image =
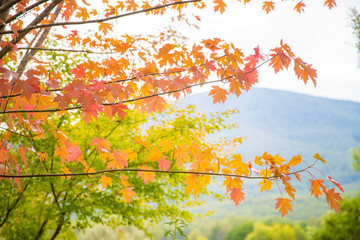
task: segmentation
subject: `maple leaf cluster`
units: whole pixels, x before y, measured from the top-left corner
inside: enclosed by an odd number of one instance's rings
[[[143,13],[150,15],[162,15],[167,11],[175,11],[181,20],[185,18],[185,11],[189,6],[200,9],[206,8],[206,2],[198,0],[178,1],[162,0],[159,5],[151,1],[113,1],[103,0],[104,11],[98,12],[98,7],[85,1],[67,0],[55,0],[50,3],[46,1],[12,1],[8,3],[11,14],[1,20],[0,35],[0,93],[1,134],[0,161],[2,181],[15,181],[21,191],[20,177],[31,177],[35,174],[26,174],[29,156],[35,156],[37,162],[60,161],[62,165],[61,173],[50,173],[70,179],[78,175],[102,174],[98,181],[103,188],[112,188],[115,179],[105,174],[110,171],[125,172],[135,171],[145,186],[155,181],[159,174],[187,174],[184,192],[195,196],[206,191],[212,176],[223,176],[226,192],[237,206],[244,198],[242,178],[260,179],[260,191],[269,191],[273,184],[282,185],[289,198],[284,197],[278,198],[275,207],[283,216],[292,210],[291,201],[295,199],[295,190],[291,184],[291,177],[295,176],[300,182],[300,174],[310,169],[312,165],[297,171],[291,169],[303,161],[299,155],[286,162],[280,155],[273,156],[265,152],[261,157],[256,157],[254,161],[243,161],[241,155],[230,153],[223,155],[220,146],[208,146],[200,141],[184,142],[165,140],[155,144],[134,135],[132,141],[136,148],[115,148],[106,137],[89,136],[87,145],[72,140],[66,130],[55,124],[55,119],[65,119],[69,125],[83,120],[87,124],[106,116],[114,121],[122,122],[129,113],[139,111],[143,113],[163,113],[169,99],[176,100],[191,93],[193,87],[211,85],[210,93],[214,103],[225,102],[229,94],[241,95],[242,91],[247,91],[258,82],[258,68],[267,65],[276,73],[288,69],[292,63],[296,77],[306,84],[310,79],[315,87],[317,74],[313,67],[294,54],[290,47],[281,40],[280,45],[270,50],[268,54],[262,54],[258,45],[253,54],[245,55],[242,50],[233,44],[218,38],[206,39],[191,46],[177,43],[179,39],[174,31],[162,31],[157,36],[139,35],[115,35],[113,20]],[[327,189],[321,180],[311,175],[311,194],[317,197],[324,193],[331,208],[338,211],[341,198],[334,188]],[[136,187],[129,182],[126,175],[120,177],[122,198],[130,204],[136,196]],[[53,150],[39,150],[32,142],[50,136],[57,143]],[[88,34],[70,26],[86,25],[91,23],[97,26],[93,34]],[[224,0],[213,0],[214,12],[225,13],[227,6]],[[275,1],[264,1],[262,9],[267,13],[275,9]],[[293,8],[299,13],[304,11],[305,3],[301,0]],[[12,143],[14,135],[24,137],[31,140]],[[326,0],[325,5],[330,8],[336,6],[335,0]],[[101,162],[104,169],[94,169],[93,161]],[[95,156],[95,160],[89,160],[86,156],[89,150]],[[343,190],[330,176],[325,178]],[[314,155],[315,161],[325,161],[318,155]],[[5,13],[5,7],[0,6],[0,12]],[[72,172],[80,167],[84,172]],[[24,27],[26,21],[32,22]],[[251,1],[243,0],[244,4]]]

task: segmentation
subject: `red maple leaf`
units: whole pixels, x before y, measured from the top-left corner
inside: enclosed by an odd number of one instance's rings
[[[331,176],[326,177],[334,184],[343,192],[344,192],[344,190],[338,182],[330,177]]]
[[[127,167],[128,165],[127,159],[128,155],[122,150],[119,151],[115,150],[114,151],[114,155],[116,160],[118,164],[121,169]]]
[[[169,160],[167,160],[165,156],[160,159],[158,161],[159,164],[158,165],[159,169],[162,170],[166,171],[169,170],[170,166],[170,164]]]
[[[245,61],[248,61],[248,63],[246,63],[246,67],[249,69],[255,68],[259,61],[260,60],[264,60],[264,56],[263,55],[259,53],[259,46],[258,46],[254,48],[255,54],[253,54],[245,58]]]
[[[71,162],[79,160],[83,156],[82,153],[81,149],[76,145],[75,144],[67,143],[66,145],[67,149],[67,153],[68,153],[66,158],[68,162]]]
[[[80,64],[78,65],[77,66],[77,67],[70,70],[71,73],[75,75],[75,78],[83,78],[85,75],[86,68],[84,67]]]
[[[315,180],[309,179],[309,180],[311,184],[311,195],[313,195],[317,198],[320,196],[318,195],[322,195],[322,193],[320,189],[320,185],[323,189],[326,187],[321,184],[325,181],[321,179],[317,179]]]

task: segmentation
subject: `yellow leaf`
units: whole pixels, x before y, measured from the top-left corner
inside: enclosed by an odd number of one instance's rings
[[[100,22],[99,25],[99,31],[103,32],[105,35],[110,31],[112,31],[112,25],[113,24],[109,23]]]
[[[255,157],[254,163],[257,165],[262,166],[263,166],[262,157],[256,156]]]
[[[149,161],[155,162],[162,158],[163,156],[160,151],[157,147],[155,147],[150,150],[150,154],[148,158]]]
[[[300,162],[301,164],[302,158],[300,155],[296,155],[298,156],[293,156],[291,160],[288,162],[288,166],[293,167],[299,164]]]
[[[164,140],[160,142],[159,144],[160,148],[161,146],[162,152],[168,152],[174,149],[174,147],[172,143],[166,140]]]
[[[132,189],[134,188],[123,188],[125,189],[121,189],[120,192],[122,195],[122,196],[126,202],[127,201],[129,203],[133,200],[131,199],[136,197],[136,196],[135,192]]]
[[[65,174],[71,174],[71,171],[66,167],[62,167],[64,168],[60,169],[61,172]],[[72,177],[68,176],[67,175],[67,179],[70,179]],[[65,177],[60,177],[63,178]]]
[[[112,187],[112,178],[108,177],[104,175],[102,175],[99,181],[100,183],[101,181],[102,188],[106,188],[107,186]]]
[[[320,153],[317,153],[312,157],[324,163],[324,164],[328,164],[327,163],[319,154]]]
[[[137,178],[141,178],[143,181],[145,185],[150,181],[154,181],[155,177],[155,173],[150,171],[139,171],[137,175]],[[141,168],[141,169],[148,170],[153,170],[153,168],[145,166],[144,166],[142,167]]]
[[[260,188],[261,192],[265,191],[269,191],[271,189],[272,185],[272,181],[270,181],[266,179],[265,179],[258,184],[258,185],[262,186]]]

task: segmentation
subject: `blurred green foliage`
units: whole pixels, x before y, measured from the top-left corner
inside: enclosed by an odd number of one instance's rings
[[[323,217],[323,221],[321,226],[314,234],[312,239],[317,240],[356,240],[360,239],[360,192],[357,197],[351,198],[345,198],[340,209],[339,213],[330,213]]]

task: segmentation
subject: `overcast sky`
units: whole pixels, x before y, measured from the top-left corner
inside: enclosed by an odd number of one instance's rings
[[[296,55],[300,56],[305,62],[312,63],[318,74],[318,84],[316,88],[309,82],[306,86],[298,80],[292,71],[276,74],[265,67],[260,70],[260,80],[257,86],[271,88],[287,90],[332,98],[351,100],[360,102],[360,67],[359,55],[355,47],[356,40],[350,25],[350,7],[356,7],[360,11],[360,0],[349,0],[337,1],[338,6],[330,10],[323,6],[323,0],[304,1],[307,5],[304,13],[299,14],[291,9],[295,6],[294,1],[278,2],[274,11],[267,14],[261,10],[261,1],[253,1],[246,5],[234,2],[223,15],[201,12],[200,30],[192,32],[192,39],[196,41],[204,38],[217,37],[233,42],[247,54],[252,53],[253,47],[259,45],[261,53],[266,53],[272,48],[279,45],[281,39],[291,47]]]

